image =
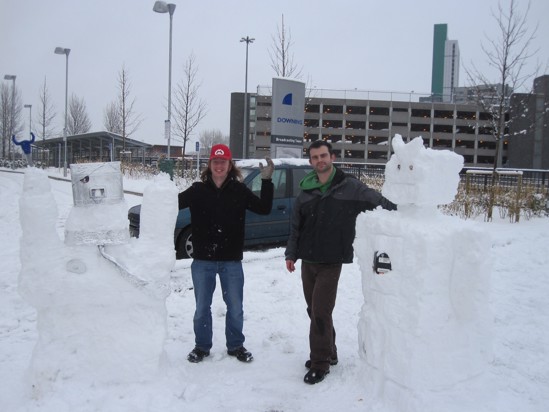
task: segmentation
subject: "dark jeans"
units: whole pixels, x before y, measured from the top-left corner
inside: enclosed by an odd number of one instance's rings
[[[323,370],[329,370],[330,359],[337,358],[337,349],[335,341],[335,330],[333,326],[333,322],[332,315],[336,300],[338,284],[342,268],[342,264],[318,264],[302,262],[301,268],[302,272],[302,279],[304,295],[307,306],[307,311],[311,321],[309,336],[311,368]]]

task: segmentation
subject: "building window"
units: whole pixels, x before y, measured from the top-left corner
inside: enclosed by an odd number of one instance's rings
[[[344,153],[346,159],[364,159],[364,150],[345,150]]]
[[[319,127],[319,120],[317,119],[305,119],[304,122],[304,126],[306,127],[315,128]]]
[[[366,122],[362,121],[346,121],[346,129],[349,129],[362,130],[366,128]]]
[[[309,142],[313,142],[317,140],[318,140],[318,134],[305,133],[304,137],[304,141]]]
[[[325,128],[342,128],[342,121],[340,120],[324,120],[322,124],[322,127]]]
[[[370,110],[370,114],[373,115],[388,116],[389,114],[389,108],[387,107],[371,107]]]
[[[476,130],[475,126],[458,126],[456,129],[456,134],[460,133],[461,134],[470,134],[474,135]]]
[[[366,138],[365,136],[346,135],[345,138],[346,142],[349,142],[353,144],[365,144]]]
[[[369,129],[372,130],[388,130],[389,126],[388,122],[370,122],[369,125]]]
[[[458,111],[457,114],[457,119],[471,120],[475,120],[476,118],[476,113],[474,112],[470,112]]]
[[[331,134],[323,134],[321,139],[329,143],[336,143],[341,141],[342,140],[342,136],[341,135]]]
[[[480,112],[479,115],[479,120],[484,121],[488,120],[492,120],[492,114],[488,112]]]
[[[320,105],[314,104],[306,104],[305,107],[305,112],[308,113],[319,113],[320,111]]]
[[[422,124],[412,123],[410,129],[411,131],[418,132],[429,132],[430,130],[430,125],[428,124]]]
[[[384,145],[388,144],[388,139],[387,137],[377,136],[369,136],[368,138],[368,142],[369,144],[378,145]]]
[[[452,134],[453,133],[453,129],[452,125],[439,125],[435,124],[433,127],[433,131],[436,133],[448,133]]]
[[[427,109],[412,109],[412,111],[411,113],[412,117],[429,118],[431,117],[431,111]]]
[[[361,115],[365,115],[366,113],[366,107],[364,106],[353,106],[349,105],[348,107],[347,105],[347,114]]]
[[[339,105],[324,105],[323,108],[323,113],[329,113],[342,114],[343,112],[343,106]]]
[[[443,110],[435,110],[434,113],[434,117],[437,118],[449,119],[453,119],[453,111]]]

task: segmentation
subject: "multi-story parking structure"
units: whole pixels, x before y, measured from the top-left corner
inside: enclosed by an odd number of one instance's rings
[[[416,102],[414,92],[409,94],[349,91],[315,90],[306,100],[304,119],[304,135],[303,154],[305,158],[310,142],[320,139],[324,139],[332,144],[337,154],[337,161],[357,163],[377,163],[384,164],[390,158],[391,148],[390,143],[393,136],[398,133],[407,140],[421,135],[426,146],[435,149],[450,149],[464,156],[466,166],[493,166],[496,146],[489,119],[489,113],[480,111],[476,105],[433,102]],[[270,89],[258,87],[258,93],[250,95],[250,135],[248,139],[248,157],[259,158],[270,155],[271,99]],[[231,116],[231,144],[236,153],[241,152],[243,113],[238,116],[238,107],[242,105],[244,93],[233,93]],[[506,142],[503,144],[503,165],[506,161]]]

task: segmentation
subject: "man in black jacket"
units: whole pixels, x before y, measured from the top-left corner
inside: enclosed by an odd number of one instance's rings
[[[372,210],[379,206],[392,211],[397,207],[385,198],[377,191],[369,187],[350,175],[344,173],[333,165],[335,157],[330,144],[322,140],[317,140],[309,146],[309,161],[314,169],[299,183],[302,191],[296,199],[292,217],[290,235],[285,253],[286,267],[289,272],[294,272],[296,259],[302,259],[301,269],[304,295],[310,320],[309,342],[310,346],[310,358],[305,365],[309,370],[303,380],[309,384],[314,384],[323,380],[330,367],[338,362],[332,315],[336,299],[338,283],[343,263],[351,263],[353,259],[353,243],[355,236],[355,225],[358,214],[367,210]]]
[[[189,362],[196,363],[202,361],[204,357],[209,356],[213,338],[211,306],[213,295],[216,285],[216,275],[219,275],[223,298],[227,306],[225,330],[227,353],[243,362],[253,361],[253,355],[243,346],[245,338],[243,334],[243,295],[244,275],[241,261],[243,257],[245,213],[247,209],[259,214],[269,214],[272,208],[273,188],[271,177],[274,170],[273,162],[267,157],[267,166],[260,165],[262,180],[260,199],[256,196],[241,182],[242,176],[232,159],[228,146],[217,144],[212,147],[208,168],[201,174],[201,180],[179,194],[179,209],[190,207],[193,248],[193,260],[191,268],[196,306],[193,320],[195,337],[195,347],[189,354],[187,358]]]

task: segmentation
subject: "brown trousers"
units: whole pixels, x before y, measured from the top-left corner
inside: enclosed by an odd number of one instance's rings
[[[330,359],[337,359],[337,349],[335,341],[336,334],[333,325],[332,315],[336,300],[338,284],[342,268],[342,264],[319,264],[302,262],[301,268],[304,297],[307,305],[307,311],[310,318],[310,329],[309,336],[311,369],[328,370],[330,366]]]

